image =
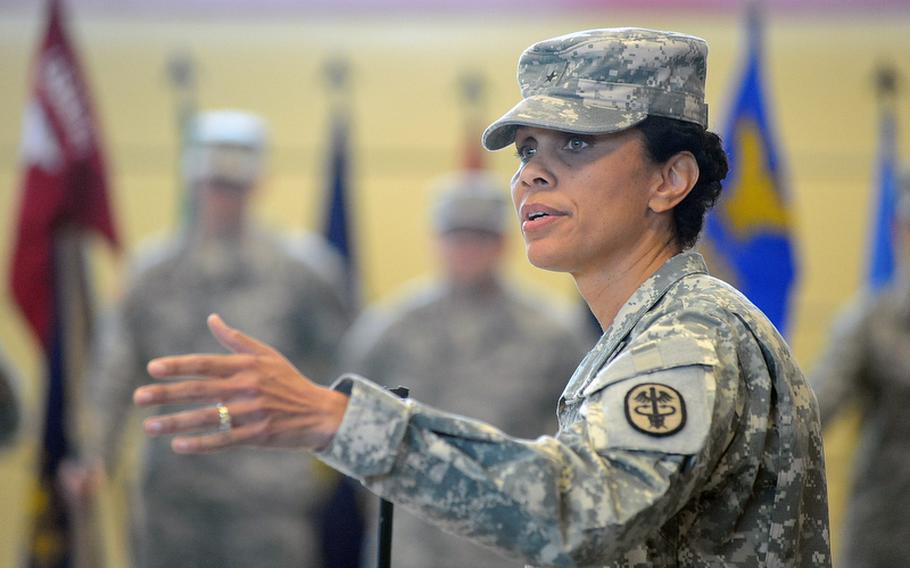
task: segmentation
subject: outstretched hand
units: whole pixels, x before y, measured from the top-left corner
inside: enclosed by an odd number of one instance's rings
[[[303,375],[275,349],[228,326],[218,315],[210,315],[206,323],[214,336],[231,354],[195,354],[157,358],[149,362],[147,369],[152,378],[176,381],[165,384],[146,385],[135,390],[134,402],[140,406],[186,403],[199,403],[204,406],[186,411],[156,416],[144,420],[144,431],[151,436],[178,434],[170,443],[174,451],[180,453],[207,453],[237,446],[248,446],[318,450],[328,445],[340,424],[347,406],[347,395],[315,384]],[[219,405],[227,409],[228,421]]]

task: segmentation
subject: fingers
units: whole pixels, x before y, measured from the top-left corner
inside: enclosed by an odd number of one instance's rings
[[[189,355],[162,357],[154,359],[147,365],[147,372],[154,378],[165,379],[183,377],[199,377],[203,376],[224,378],[232,375],[248,367],[254,361],[250,356],[231,354],[226,355],[212,354],[194,354]]]
[[[211,431],[221,426],[218,408],[213,406],[148,418],[142,423],[146,434],[153,436],[172,434],[179,434],[171,442],[171,449],[180,454],[201,454],[215,452],[236,446],[250,445],[263,435],[263,424],[257,415],[257,406],[251,401],[239,401],[226,404],[233,425],[226,430]]]
[[[177,453],[191,454],[198,453],[212,453],[250,442],[259,434],[259,428],[253,423],[228,430],[193,436],[178,436],[172,440],[171,447]]]
[[[258,355],[268,355],[276,353],[271,347],[229,326],[216,314],[211,314],[207,319],[208,326],[214,337],[226,348],[236,353],[242,353]]]
[[[171,434],[181,434],[173,439],[171,443],[172,449],[178,453],[210,453],[248,442],[261,432],[261,428],[252,422],[244,423],[244,418],[255,409],[247,400],[230,404],[229,412],[232,418],[233,426],[229,429],[212,432],[211,429],[220,427],[218,407],[210,407],[180,412],[168,415],[156,416],[146,419],[143,424],[145,432],[152,436]],[[192,434],[201,430],[209,430],[208,432]]]
[[[223,381],[201,380],[188,380],[177,383],[158,385],[145,385],[135,390],[133,398],[135,403],[140,406],[197,402],[212,402],[229,398],[244,391],[243,386]]]
[[[217,406],[202,409],[198,409],[166,415],[152,417],[145,420],[143,424],[144,431],[151,436],[194,431],[219,427],[221,423]]]
[[[150,417],[144,421],[143,426],[146,433],[152,436],[187,433],[208,429],[218,428],[221,424],[219,411],[216,405],[203,408],[198,408],[166,415]],[[249,415],[257,409],[248,401],[239,401],[226,404],[234,428],[241,426],[249,421]]]

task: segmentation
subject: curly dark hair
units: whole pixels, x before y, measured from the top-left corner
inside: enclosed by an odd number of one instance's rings
[[[664,163],[680,151],[689,151],[695,156],[699,169],[699,177],[691,192],[673,209],[674,229],[676,241],[684,250],[694,246],[702,229],[706,212],[716,203],[722,188],[721,182],[728,173],[727,157],[718,135],[694,123],[657,116],[650,116],[635,126],[644,135],[646,152],[651,160],[657,163]]]

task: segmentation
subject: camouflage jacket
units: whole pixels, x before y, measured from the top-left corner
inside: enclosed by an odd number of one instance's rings
[[[361,374],[384,386],[404,385],[425,404],[483,420],[514,436],[531,437],[556,432],[555,402],[578,361],[593,342],[584,342],[581,331],[570,328],[568,321],[543,298],[522,293],[506,281],[494,280],[475,287],[457,288],[443,281],[416,288],[408,287],[401,300],[368,310],[359,318],[346,339],[343,358],[344,370]],[[521,565],[446,533],[399,509],[394,520],[395,566],[449,568],[472,566],[488,568]]]
[[[368,488],[449,530],[536,566],[830,566],[826,488],[817,405],[786,344],[763,315],[733,288],[709,276],[699,254],[688,252],[672,258],[630,297],[594,349],[584,359],[559,399],[559,434],[530,441],[512,438],[487,425],[394,397],[359,377],[341,377],[335,387],[350,394],[349,408],[333,441],[320,455],[328,464],[360,479]]]
[[[910,415],[906,410],[910,404],[910,289],[906,281],[899,281],[878,295],[863,293],[839,316],[833,328],[827,347],[809,377],[818,399],[823,425],[827,423],[846,407],[858,405],[862,419],[862,432],[854,460],[853,482],[843,529],[840,559],[845,567],[904,566],[910,558],[910,494],[907,490],[910,477]]]
[[[110,466],[132,439],[122,435],[134,407],[131,402],[132,390],[151,381],[144,368],[150,358],[172,353],[225,351],[206,329],[206,315],[217,311],[225,320],[281,350],[299,369],[316,380],[325,381],[337,373],[335,353],[350,320],[349,310],[336,289],[313,269],[299,247],[269,233],[252,231],[237,240],[227,239],[203,244],[182,236],[146,248],[134,259],[132,274],[123,299],[104,323],[87,383],[85,451],[87,457],[102,456]],[[262,452],[248,448],[226,453],[188,456],[173,453],[166,438],[143,439],[137,480],[140,499],[131,511],[137,524],[137,565],[146,566],[228,565],[221,558],[230,555],[232,565],[283,566],[317,563],[317,514],[326,493],[326,479],[313,459],[300,453]]]

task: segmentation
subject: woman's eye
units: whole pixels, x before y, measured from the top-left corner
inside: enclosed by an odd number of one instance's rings
[[[536,148],[525,145],[517,148],[516,156],[522,161],[525,162],[531,159],[536,153]]]
[[[574,152],[578,152],[589,146],[589,143],[585,140],[581,138],[577,137],[573,137],[568,139],[564,147],[564,149]]]

